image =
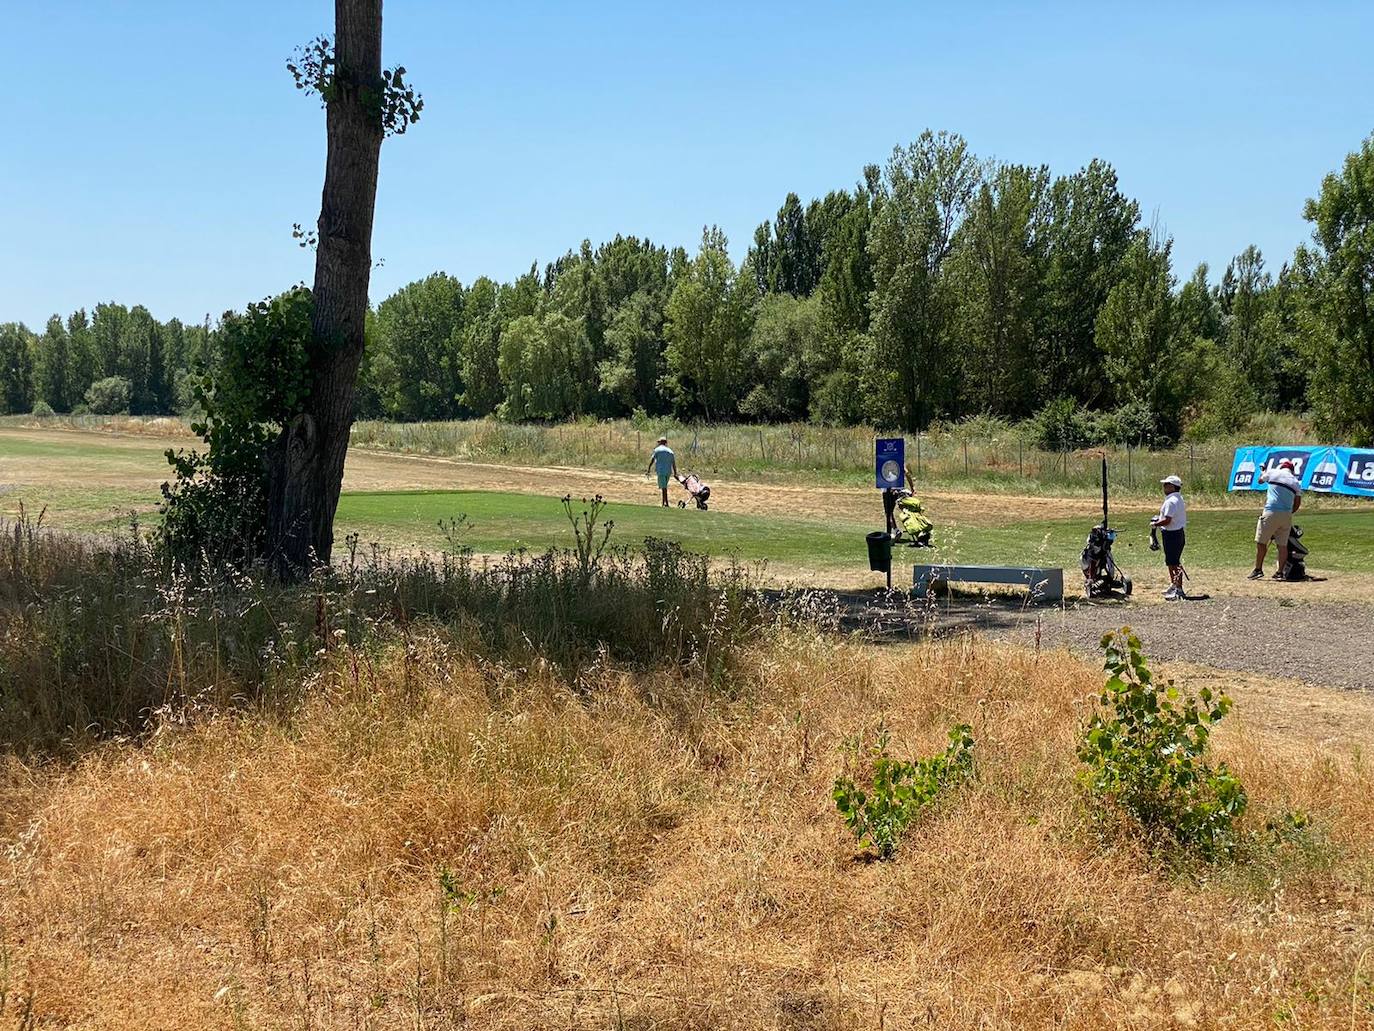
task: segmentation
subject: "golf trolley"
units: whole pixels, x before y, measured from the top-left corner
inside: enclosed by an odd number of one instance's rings
[[[702,482],[696,474],[689,474],[680,480],[683,488],[687,491],[690,500],[698,510],[704,511],[708,509],[711,495],[711,488]],[[679,509],[686,508],[688,500],[678,500]]]
[[[1101,469],[1102,503],[1103,522],[1091,528],[1080,557],[1080,563],[1084,577],[1084,591],[1088,598],[1108,597],[1118,591],[1128,598],[1133,590],[1132,580],[1115,564],[1112,548],[1118,533],[1109,527],[1107,462],[1104,456]]]

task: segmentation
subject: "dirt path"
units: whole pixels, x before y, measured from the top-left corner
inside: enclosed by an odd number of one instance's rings
[[[496,490],[548,495],[601,493],[613,501],[652,503],[657,493],[647,476],[620,471],[566,466],[533,467],[515,464],[478,463],[440,457],[408,455],[354,448],[347,462],[344,489],[362,491],[413,490]],[[169,447],[192,445],[194,437],[71,429],[6,429],[0,432],[0,483],[42,483],[58,476],[67,483],[155,490],[168,474],[164,453]],[[874,489],[861,487],[779,485],[711,478],[713,510],[746,514],[782,515],[857,523],[881,522],[881,503]],[[938,519],[969,525],[997,525],[1029,513],[1066,512],[1094,516],[1097,503],[1090,498],[970,492],[923,487],[922,496]],[[5,455],[4,443],[9,440],[32,444],[81,444],[67,455]],[[1153,511],[1152,506],[1127,501],[1113,508],[1123,514]],[[1231,507],[1208,500],[1191,504],[1194,511]]]
[[[1289,599],[1233,597],[1175,603],[1100,602],[1072,601],[1062,606],[1029,607],[1010,598],[975,599],[955,596],[918,603],[904,596],[889,598],[884,591],[846,592],[838,595],[846,626],[873,629],[882,637],[898,639],[926,633],[947,634],[972,630],[1020,644],[1043,647],[1062,647],[1091,658],[1099,654],[1102,634],[1128,624],[1141,638],[1149,655],[1161,661],[1296,681],[1345,690],[1374,691],[1374,607],[1360,602],[1293,602]]]

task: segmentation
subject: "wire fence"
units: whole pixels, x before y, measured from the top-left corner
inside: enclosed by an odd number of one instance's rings
[[[353,446],[465,460],[526,465],[595,467],[629,470],[643,469],[659,435],[667,435],[678,456],[680,470],[704,475],[784,481],[808,478],[835,483],[864,483],[872,479],[875,438],[905,436],[907,463],[919,485],[1014,491],[1089,491],[1099,486],[1102,457],[1107,457],[1112,490],[1153,492],[1164,475],[1179,475],[1191,494],[1224,494],[1235,449],[1230,442],[1191,444],[1159,450],[1129,447],[1053,451],[1035,447],[1028,436],[1016,432],[978,433],[961,428],[912,434],[861,427],[827,427],[804,424],[777,425],[637,423],[628,420],[592,421],[548,425],[507,423],[490,419],[420,423],[360,422],[353,427]],[[187,435],[188,421],[176,417],[81,416],[0,416],[0,426],[70,428],[169,437]]]
[[[636,426],[627,421],[586,422],[551,426],[507,424],[487,419],[458,422],[405,424],[366,422],[355,425],[353,443],[359,446],[480,461],[502,461],[555,466],[593,466],[630,469],[642,468],[659,435],[666,435],[677,454],[680,467],[706,475],[748,475],[792,480],[799,473],[848,482],[872,476],[875,438],[900,435],[858,427],[705,425]],[[1109,481],[1114,490],[1154,490],[1163,476],[1178,474],[1193,492],[1225,492],[1233,453],[1229,444],[1185,445],[1164,451],[1131,447],[1054,451],[1035,447],[1019,436],[975,436],[951,432],[906,434],[906,461],[918,483],[1014,488],[1090,489],[1099,485],[1102,457],[1108,458]]]

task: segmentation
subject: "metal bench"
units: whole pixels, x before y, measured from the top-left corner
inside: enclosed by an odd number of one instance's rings
[[[1033,600],[1062,601],[1064,592],[1062,568],[982,566],[944,565],[915,565],[913,575],[916,598],[925,597],[932,583],[987,583],[1025,586],[1029,589]]]

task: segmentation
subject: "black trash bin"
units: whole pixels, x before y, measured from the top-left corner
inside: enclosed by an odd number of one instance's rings
[[[886,573],[890,572],[891,566],[892,538],[885,531],[877,531],[867,534],[867,542],[870,570]]]

